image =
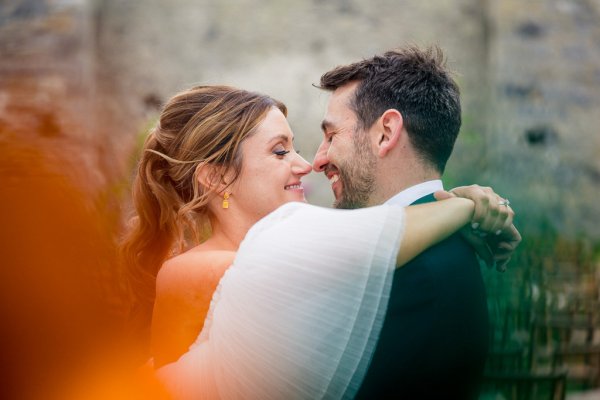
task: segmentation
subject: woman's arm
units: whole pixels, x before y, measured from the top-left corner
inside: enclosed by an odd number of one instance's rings
[[[402,266],[426,249],[448,237],[466,224],[471,221],[474,211],[474,201],[463,198],[454,198],[446,200],[406,207],[406,216],[405,231],[397,257],[397,268]]]

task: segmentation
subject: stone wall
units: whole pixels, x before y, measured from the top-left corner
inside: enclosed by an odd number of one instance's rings
[[[461,0],[427,2],[382,0],[292,1],[288,0],[218,1],[102,0],[5,0],[0,7],[0,98],[1,120],[6,124],[33,123],[30,134],[50,143],[61,143],[63,153],[81,162],[85,185],[105,185],[130,172],[131,154],[140,134],[148,128],[160,104],[176,91],[198,83],[226,83],[269,93],[287,103],[300,150],[310,159],[319,141],[319,126],[327,95],[312,87],[323,72],[336,65],[369,56],[398,45],[438,43],[445,49],[463,92],[464,126],[446,175],[448,185],[476,182],[491,185],[512,199],[523,223],[533,226],[544,218],[565,234],[600,236],[600,211],[595,198],[600,180],[598,89],[600,82],[600,2],[596,0],[499,1]],[[332,200],[325,179],[314,175],[309,180],[311,201],[326,205]]]
[[[162,102],[175,92],[196,83],[226,83],[269,93],[290,105],[290,122],[298,137],[298,146],[310,160],[319,141],[319,123],[328,96],[311,86],[323,72],[336,65],[367,57],[397,45],[439,43],[446,51],[463,92],[464,126],[446,175],[448,185],[471,183],[490,184],[509,197],[528,226],[547,218],[556,229],[570,235],[585,233],[600,237],[600,212],[595,199],[600,182],[599,104],[600,66],[599,0],[498,1],[460,0],[437,2],[340,0],[336,1],[175,1],[12,0],[3,2],[0,11],[0,121],[77,161],[82,184],[92,192],[129,172],[134,145],[150,124]],[[309,178],[310,200],[327,206],[332,199],[325,180],[316,175]]]
[[[490,15],[494,16],[494,34],[490,44],[490,73],[491,95],[487,117],[490,128],[486,137],[486,167],[483,177],[512,195],[516,209],[533,220],[547,219],[559,231],[569,235],[588,234],[597,239],[600,235],[600,209],[597,198],[600,193],[600,68],[600,1],[535,1],[525,2],[513,0],[491,2]]]
[[[328,96],[310,85],[318,81],[321,74],[336,65],[353,61],[405,43],[427,44],[440,42],[447,49],[452,68],[460,72],[458,78],[463,88],[465,106],[478,116],[482,102],[476,94],[486,72],[482,66],[486,62],[484,6],[478,1],[460,0],[451,2],[377,1],[279,1],[275,0],[208,2],[182,0],[172,3],[156,0],[127,2],[107,0],[97,10],[98,52],[101,84],[106,104],[118,104],[125,119],[151,115],[155,106],[177,91],[196,83],[225,83],[268,93],[284,101],[290,108],[290,122],[297,136],[298,146],[310,160],[320,140],[320,123]],[[331,204],[332,198],[326,181],[320,175],[307,179],[311,188],[310,201],[325,205]],[[481,127],[479,120],[471,118],[468,125],[473,132]],[[457,158],[466,153],[457,148]]]
[[[582,234],[596,243],[600,238],[600,210],[597,199],[600,177],[600,0],[443,0],[435,1],[383,0],[241,0],[237,1],[197,0],[3,0],[0,6],[0,213],[3,266],[0,270],[0,317],[10,329],[3,333],[1,351],[10,370],[3,374],[0,398],[12,398],[24,388],[34,398],[47,397],[58,376],[66,376],[94,353],[105,352],[120,320],[122,278],[114,260],[114,246],[137,145],[154,120],[161,104],[177,91],[195,84],[230,84],[268,93],[288,104],[297,146],[310,161],[320,140],[320,123],[328,96],[311,86],[326,70],[409,42],[424,45],[436,43],[445,49],[463,95],[463,128],[445,176],[447,186],[474,183],[490,185],[513,201],[521,231],[534,232],[546,227],[568,238]],[[332,200],[326,179],[315,174],[308,179],[310,201],[327,206]],[[546,243],[532,241],[521,246],[535,256]],[[577,261],[583,252],[568,255]]]
[[[397,45],[438,43],[446,50],[451,67],[456,71],[463,95],[464,127],[447,172],[447,184],[479,183],[492,185],[512,199],[523,223],[536,228],[540,220],[548,219],[553,227],[569,235],[585,233],[600,237],[600,211],[595,199],[600,177],[599,139],[597,134],[600,66],[598,1],[495,1],[463,0],[427,2],[403,1],[256,1],[214,2],[180,1],[172,4],[156,0],[127,2],[108,0],[97,8],[96,30],[99,78],[105,104],[118,104],[129,135],[144,125],[137,121],[151,115],[155,106],[174,92],[195,83],[227,83],[272,94],[290,106],[290,121],[298,137],[299,148],[310,158],[319,142],[319,125],[327,96],[311,86],[323,72],[336,65],[367,57]],[[322,176],[310,177],[311,201],[327,206],[331,201],[329,190]]]

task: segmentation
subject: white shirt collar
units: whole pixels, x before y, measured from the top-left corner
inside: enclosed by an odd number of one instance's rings
[[[443,190],[443,185],[441,180],[431,180],[413,186],[406,189],[402,191],[386,201],[384,204],[392,205],[407,206],[411,204],[415,201],[425,196],[433,193],[439,190]]]

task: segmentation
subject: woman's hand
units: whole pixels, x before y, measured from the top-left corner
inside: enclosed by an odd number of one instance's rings
[[[452,197],[461,197],[471,199],[475,204],[475,211],[470,225],[460,231],[463,235],[475,249],[480,257],[484,260],[489,267],[496,266],[497,270],[504,271],[515,249],[521,241],[521,236],[513,224],[514,212],[510,206],[508,201],[497,194],[490,188],[472,185],[454,188],[448,192],[440,191],[435,193],[436,200],[441,200]]]

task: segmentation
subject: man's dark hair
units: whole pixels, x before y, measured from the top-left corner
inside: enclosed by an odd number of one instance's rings
[[[339,66],[323,75],[320,81],[320,88],[332,91],[354,81],[360,81],[350,106],[356,114],[360,128],[367,129],[388,109],[396,109],[402,114],[404,123],[412,144],[422,157],[442,174],[453,148],[461,123],[460,91],[446,67],[443,52],[439,47],[435,46],[423,50],[416,47],[410,47],[389,51],[381,55],[343,66]]]

